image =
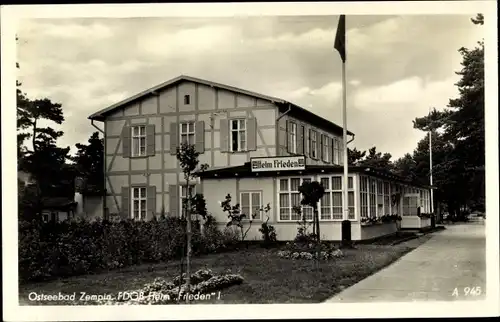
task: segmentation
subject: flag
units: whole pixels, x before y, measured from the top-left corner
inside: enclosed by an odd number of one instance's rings
[[[338,50],[342,60],[344,62],[346,61],[345,48],[345,15],[340,15],[337,31],[334,46],[335,49]]]

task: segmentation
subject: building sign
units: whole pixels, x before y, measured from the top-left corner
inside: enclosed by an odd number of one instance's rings
[[[252,172],[271,171],[301,170],[305,170],[305,156],[292,156],[288,157],[273,157],[251,158],[251,166]]]

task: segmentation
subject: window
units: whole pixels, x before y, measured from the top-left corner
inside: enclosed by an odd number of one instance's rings
[[[195,143],[195,123],[193,122],[184,122],[180,124],[180,142],[183,144],[187,144],[194,145]]]
[[[184,95],[184,103],[185,105],[189,105],[190,103],[190,95]]]
[[[365,176],[361,176],[360,179],[360,206],[361,218],[368,218],[369,216],[368,195],[368,183],[369,179]]]
[[[333,160],[332,160],[334,164],[340,164],[339,161],[339,143],[338,138],[334,138],[333,141],[334,146],[333,149]]]
[[[302,214],[306,220],[313,220],[313,211],[312,207],[308,206],[301,206],[300,204],[302,197],[298,190],[301,185],[305,182],[310,182],[313,180],[310,178],[290,178],[286,179],[280,179],[278,188],[279,198],[279,221],[298,221],[303,219],[293,210],[293,206],[300,206],[302,210]]]
[[[428,190],[424,190],[425,194],[425,202],[426,212],[431,212],[430,194],[430,191]]]
[[[377,186],[376,184],[376,180],[370,177],[369,182],[369,216],[373,218],[377,218],[377,209],[376,200],[377,194],[376,190]]]
[[[132,203],[132,210],[131,215],[132,213],[132,219],[137,220],[142,220],[146,219],[147,203],[146,188],[144,187],[133,187],[132,189],[131,187]]]
[[[294,154],[296,154],[298,149],[297,148],[298,143],[297,132],[297,124],[293,122],[289,122],[288,125],[289,126],[288,131],[288,152]]]
[[[144,126],[134,126],[131,128],[132,132],[132,156],[145,156],[146,154],[146,126],[142,125]]]
[[[323,155],[323,159],[325,162],[329,162],[329,143],[329,138],[325,135],[323,135],[322,138],[322,146],[323,150],[322,155]]]
[[[378,180],[377,181],[377,212],[379,216],[387,214],[385,212],[384,205],[383,182],[384,181]]]
[[[332,176],[330,177],[324,177],[319,180],[325,190],[325,193],[320,201],[319,209],[320,211],[320,220],[343,220],[343,193],[342,189],[343,185],[343,176]],[[348,176],[348,199],[349,219],[355,219],[353,176]]]
[[[399,200],[393,201],[391,196],[392,210],[392,214],[400,214],[400,213],[399,206],[400,208]],[[397,184],[392,184],[391,188],[390,186],[390,191],[391,195],[395,195],[396,194],[400,192],[400,186]]]
[[[255,215],[254,220],[261,220],[262,197],[261,192],[241,192],[240,197],[241,213],[246,215],[245,219],[248,220]]]
[[[310,141],[310,148],[311,158],[317,158],[317,132],[313,130],[311,130],[310,133],[311,134]]]
[[[230,121],[231,127],[231,150],[232,152],[245,151],[246,149],[247,137],[246,139],[247,134],[246,129],[246,120],[244,119],[235,119]]]
[[[192,198],[196,193],[195,185],[189,185],[189,191],[188,190],[188,186],[186,185],[181,185],[180,188],[180,203],[182,207],[182,217],[186,217],[186,200],[189,195],[190,195]]]
[[[384,208],[385,214],[392,214],[391,210],[391,206],[390,187],[390,183],[388,182],[384,182],[384,188],[383,192],[384,198]]]

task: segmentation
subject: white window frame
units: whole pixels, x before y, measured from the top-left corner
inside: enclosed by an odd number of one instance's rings
[[[376,206],[377,208],[377,215],[380,217],[384,215],[386,215],[384,200],[384,181],[380,179],[376,179],[376,183],[377,187],[376,186],[377,192]],[[379,200],[380,198],[382,203],[381,202],[382,207],[379,207]],[[381,214],[379,214],[379,209],[381,212]]]
[[[134,220],[145,220],[147,216],[147,188],[144,186],[139,186],[135,187],[131,187],[130,190],[130,198],[131,202],[130,209],[130,217]],[[138,202],[138,218],[135,217],[135,210],[136,210],[134,206],[136,199]],[[138,197],[135,197],[134,191],[138,190]],[[143,198],[140,191],[144,190],[144,196]],[[142,207],[142,201],[144,201],[144,210]],[[144,214],[144,218],[143,219],[142,214]]]
[[[316,159],[318,159],[317,143],[318,137],[318,132],[315,130],[311,129],[310,134],[311,134],[310,143],[310,154],[311,158]]]
[[[342,188],[344,183],[343,176],[341,175],[322,175],[318,177],[318,182],[322,184],[322,179],[328,179],[328,188],[325,188],[325,195],[328,195],[329,199],[329,219],[322,219],[322,212],[324,207],[320,199],[318,207],[320,221],[340,221],[344,220],[343,205],[344,200],[343,196],[343,192]],[[348,205],[349,211],[349,215],[348,220],[352,221],[356,220],[356,188],[355,184],[356,176],[354,175],[348,175],[348,178],[352,180],[352,184],[351,187],[348,187],[348,199],[351,194],[353,197],[353,206]],[[334,205],[333,200],[334,202],[333,193],[340,193],[341,201],[341,205]],[[341,183],[340,188],[333,190],[333,178],[339,178]],[[341,218],[334,218],[333,208],[340,208]]]
[[[186,122],[181,122],[179,125],[179,141],[181,144],[185,141],[182,139],[186,138],[186,142],[190,144],[190,145],[194,145],[196,139],[195,135],[196,131],[196,123],[193,121],[184,121]],[[183,131],[183,125],[185,125],[187,131]],[[192,127],[192,132],[190,129],[191,125]],[[191,137],[192,139],[192,144],[190,141]]]
[[[333,163],[337,165],[339,165],[340,164],[339,159],[339,151],[340,153],[339,146],[339,139],[336,137],[334,137],[333,140],[333,145],[334,143],[333,150]]]
[[[277,208],[277,222],[293,222],[302,221],[302,218],[291,218],[294,214],[292,200],[292,195],[299,193],[299,200],[302,200],[302,195],[295,190],[291,191],[291,179],[300,179],[299,186],[300,187],[306,179],[307,180],[313,181],[316,179],[312,176],[292,176],[290,177],[281,177],[277,178],[276,182],[277,186],[277,199],[278,201],[276,206]],[[289,199],[289,206],[285,208],[280,206],[280,195],[287,194]],[[304,209],[310,209],[312,215],[310,219],[306,219],[307,222],[312,222],[314,214],[312,212],[312,207],[307,206],[303,206],[299,204],[296,206],[301,206],[302,211],[302,215],[304,215]],[[281,211],[282,207],[284,209],[288,209],[289,213],[289,219],[281,219]],[[281,190],[281,180],[288,180],[287,184],[288,190],[284,191]]]
[[[323,139],[322,145],[323,153],[322,153],[324,161],[326,162],[330,162],[329,147],[329,143],[328,143],[330,139],[327,135],[322,135]]]
[[[249,206],[248,204],[249,209],[253,209],[255,205],[253,205],[252,198],[254,194],[258,194],[259,198],[259,206],[255,214],[257,215],[256,217],[251,220],[254,221],[261,221],[262,219],[262,213],[259,209],[263,208],[262,201],[262,191],[248,190],[244,190],[246,191],[240,191],[239,195],[240,207],[241,212],[245,214],[246,216],[243,220],[249,221],[252,217],[253,213],[245,213],[243,210],[243,206],[242,202],[243,198],[243,195],[248,195],[249,201]]]
[[[184,200],[188,196],[184,193],[189,191],[184,191],[185,189],[183,188],[187,188],[187,184],[180,184],[179,187],[179,200],[181,212],[180,210],[179,215],[180,218],[185,217]],[[193,197],[196,193],[196,184],[190,182],[189,187],[191,190],[191,197]]]
[[[387,214],[392,215],[392,209],[391,190],[391,185],[390,181],[383,181],[383,194],[384,210],[384,214]]]
[[[247,119],[243,118],[234,118],[229,120],[229,130],[230,138],[229,136],[230,146],[230,151],[233,152],[243,152],[248,150],[248,124]],[[233,146],[233,133],[237,131],[237,149],[235,150]],[[233,127],[234,122],[237,122],[237,126],[234,130]],[[244,138],[243,142],[245,142],[245,146],[243,148],[242,145],[242,138]],[[243,121],[244,127],[242,130],[241,126],[241,121]]]
[[[146,125],[133,125],[135,126],[131,126],[131,152],[132,157],[135,157],[146,156],[147,152],[147,140]],[[141,135],[141,133],[142,128],[143,129],[143,133]],[[144,144],[141,143],[142,139],[143,139]],[[137,132],[136,134],[136,130],[137,128]],[[136,148],[137,146],[137,150],[136,152]]]
[[[291,145],[289,148],[289,152],[293,154],[297,154],[298,142],[298,134],[297,136],[298,127],[297,123],[293,122],[289,122],[290,129],[289,134],[289,143],[291,143]]]
[[[369,216],[372,218],[379,218],[381,214],[378,214],[377,195],[377,179],[373,177],[369,177],[369,186],[368,184],[369,200],[368,204],[369,206]],[[374,200],[374,204],[372,204],[372,200]]]
[[[391,182],[390,187],[391,205],[391,214],[394,214],[401,215],[401,202],[397,203],[394,206],[392,203],[392,195],[394,194],[401,193],[401,188],[399,184],[395,182]]]
[[[370,177],[362,175],[364,176],[360,176],[360,190],[359,188],[360,194],[360,217],[363,218],[370,218],[369,196],[369,178]]]

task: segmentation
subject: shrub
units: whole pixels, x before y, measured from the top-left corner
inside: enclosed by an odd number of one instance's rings
[[[21,282],[43,280],[55,277],[64,277],[85,274],[98,271],[114,269],[142,263],[155,263],[179,258],[186,243],[184,227],[185,219],[170,217],[161,218],[150,221],[136,221],[130,220],[89,222],[85,220],[43,223],[36,221],[27,222],[22,220],[19,224],[19,278]],[[232,250],[238,246],[239,239],[237,234],[229,229],[222,231],[218,230],[215,221],[205,227],[205,234],[203,237],[198,224],[193,224],[193,254],[204,254]]]
[[[264,224],[263,222],[259,230],[262,234],[263,242],[264,246],[267,247],[272,245],[276,243],[277,239],[276,231],[275,230],[274,226],[271,225],[267,223],[267,220]]]

